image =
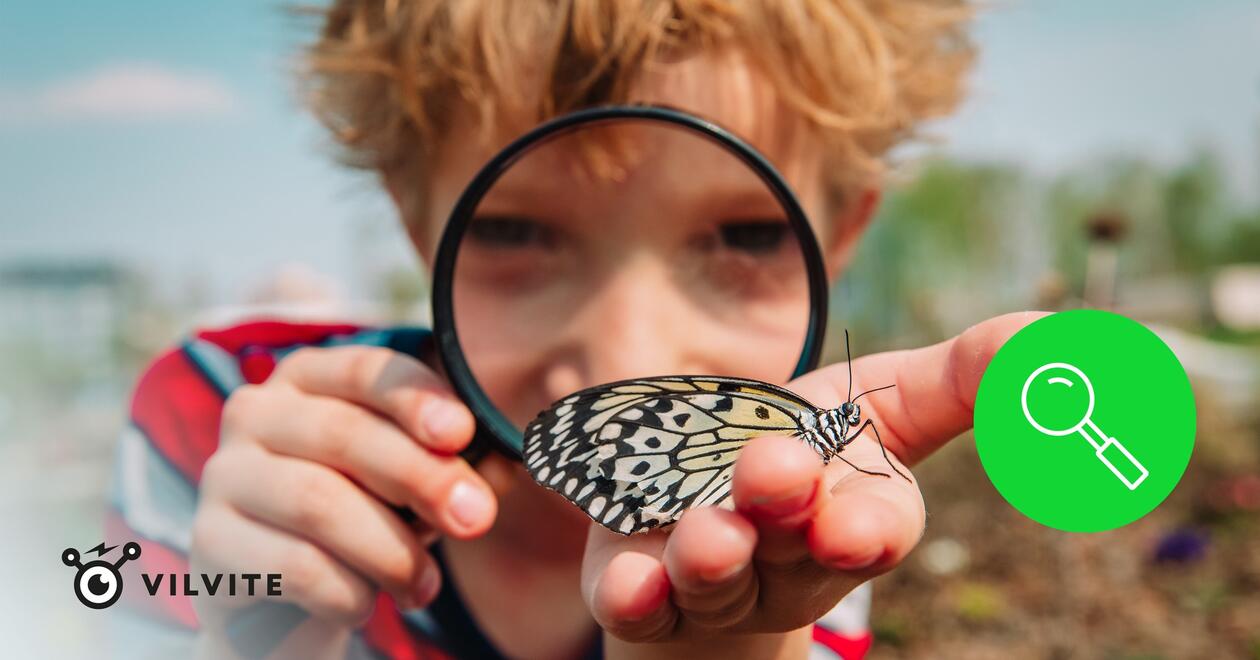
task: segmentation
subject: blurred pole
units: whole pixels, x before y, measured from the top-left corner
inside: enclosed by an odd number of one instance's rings
[[[1119,246],[1128,229],[1128,219],[1120,212],[1097,212],[1086,220],[1085,227],[1088,244],[1083,296],[1084,307],[1109,310],[1114,307],[1117,287]]]
[[[1034,307],[1039,310],[1052,311],[1058,311],[1065,308],[1069,299],[1069,288],[1061,272],[1057,270],[1051,270],[1046,272],[1037,280],[1035,288]]]

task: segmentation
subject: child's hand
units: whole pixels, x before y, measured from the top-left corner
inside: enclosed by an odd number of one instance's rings
[[[837,459],[824,468],[818,454],[796,439],[772,436],[751,441],[740,456],[732,485],[737,512],[708,508],[688,511],[671,532],[623,537],[592,524],[583,571],[583,593],[595,618],[612,635],[630,643],[703,640],[711,649],[715,635],[793,631],[811,624],[857,585],[896,566],[917,543],[924,527],[924,505],[918,486],[894,475],[890,478],[861,474]],[[1039,315],[1016,313],[979,324],[953,340],[922,349],[874,355],[854,361],[855,392],[895,383],[898,387],[866,397],[862,413],[874,418],[893,461],[912,465],[971,426],[974,399],[985,367],[1005,340]],[[795,380],[789,387],[823,408],[844,402],[848,384],[846,365],[838,363]],[[864,469],[891,473],[872,435],[864,435],[846,447],[842,456]],[[742,638],[740,648],[762,656],[774,649],[750,649],[756,638]]]
[[[238,388],[230,397],[223,412],[220,447],[205,466],[193,532],[192,561],[197,572],[282,573],[282,600],[297,604],[318,618],[350,626],[364,621],[374,609],[378,587],[406,606],[420,606],[437,596],[441,574],[425,547],[439,534],[468,539],[489,530],[498,507],[489,485],[457,453],[469,443],[475,426],[471,414],[433,371],[414,359],[382,347],[303,348],[282,361],[265,384]],[[239,598],[195,598],[203,625],[223,622],[229,612],[251,601]],[[421,520],[409,526],[388,505],[409,507]]]

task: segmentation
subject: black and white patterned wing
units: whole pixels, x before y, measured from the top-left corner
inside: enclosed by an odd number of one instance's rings
[[[814,410],[812,405],[789,391],[765,383],[743,379],[677,376],[617,382],[579,392],[554,404],[526,427],[524,457],[527,469],[538,482],[568,498],[600,524],[621,534],[631,534],[674,523],[687,508],[727,503],[735,461],[747,441],[760,435],[800,432],[799,413]]]

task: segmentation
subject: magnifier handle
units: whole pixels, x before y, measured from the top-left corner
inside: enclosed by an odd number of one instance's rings
[[[1148,470],[1129,452],[1119,440],[1100,432],[1099,436],[1104,440],[1096,451],[1097,458],[1110,469],[1112,473],[1126,485],[1129,490],[1134,490],[1146,479],[1149,474]],[[1124,471],[1118,469],[1116,463],[1120,463],[1125,469]],[[1137,474],[1136,479],[1131,479],[1127,474]]]

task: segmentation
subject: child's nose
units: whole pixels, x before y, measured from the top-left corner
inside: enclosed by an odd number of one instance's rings
[[[688,318],[695,313],[679,290],[669,269],[657,259],[646,256],[631,260],[609,277],[605,286],[585,305],[575,329],[581,375],[586,386],[625,379],[695,371],[700,365],[694,343],[704,341],[688,332],[695,328]]]

